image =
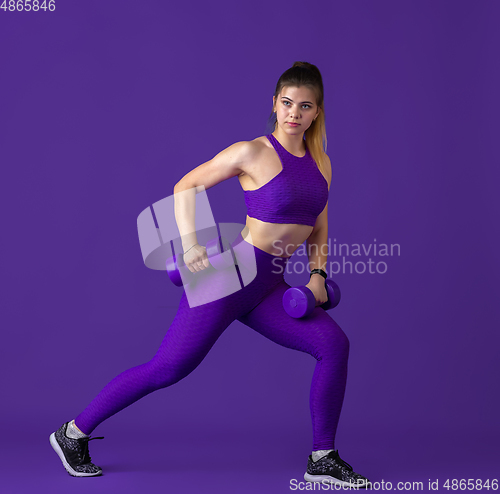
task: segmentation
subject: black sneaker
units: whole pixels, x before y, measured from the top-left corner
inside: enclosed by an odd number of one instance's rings
[[[102,469],[92,463],[88,448],[88,441],[95,439],[102,439],[105,437],[96,437],[90,438],[90,436],[77,439],[70,438],[66,436],[66,432],[69,422],[66,422],[55,432],[50,435],[49,439],[51,445],[61,460],[67,472],[71,475],[77,477],[97,476],[102,475]]]
[[[358,488],[367,487],[370,483],[368,479],[357,473],[355,473],[350,465],[340,458],[338,451],[334,450],[321,458],[318,461],[314,462],[310,454],[308,461],[307,471],[304,476],[304,479],[309,482],[319,482],[328,483]]]

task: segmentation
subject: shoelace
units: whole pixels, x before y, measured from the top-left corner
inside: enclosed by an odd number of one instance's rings
[[[77,440],[81,446],[82,449],[81,454],[82,455],[80,461],[79,460],[79,465],[84,465],[90,463],[91,463],[91,458],[89,452],[88,446],[88,442],[95,439],[104,439],[104,437],[84,437],[77,439]]]
[[[340,458],[338,451],[339,450],[334,450],[327,456],[329,456],[333,459],[339,463],[343,466],[347,468],[348,470],[353,471],[353,467],[349,464]]]

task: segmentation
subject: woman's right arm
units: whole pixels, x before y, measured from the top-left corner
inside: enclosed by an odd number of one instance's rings
[[[198,245],[195,227],[195,213],[196,193],[206,190],[225,180],[244,173],[247,164],[252,161],[252,156],[255,151],[255,144],[249,141],[241,141],[230,146],[219,153],[212,159],[200,165],[185,175],[174,187],[175,216],[185,254],[184,261],[189,270],[193,272],[205,269],[209,265],[205,248]]]

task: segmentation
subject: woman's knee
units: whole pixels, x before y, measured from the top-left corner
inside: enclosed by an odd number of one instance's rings
[[[350,342],[344,331],[335,323],[331,325],[328,325],[328,329],[325,329],[320,350],[320,355],[322,359],[347,359],[349,354]]]
[[[144,371],[147,376],[148,382],[152,389],[160,389],[165,388],[174,384],[181,380],[192,372],[196,366],[182,364],[184,365],[177,365],[168,361],[163,361],[154,357],[152,360],[144,364]]]

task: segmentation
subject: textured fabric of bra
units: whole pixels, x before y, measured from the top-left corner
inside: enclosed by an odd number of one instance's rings
[[[278,154],[282,165],[282,171],[263,186],[255,190],[244,191],[245,201],[249,216],[263,221],[272,223],[314,225],[319,214],[323,211],[328,199],[328,184],[306,147],[306,154],[302,157],[296,157],[287,151],[272,134],[266,136],[269,140]]]

